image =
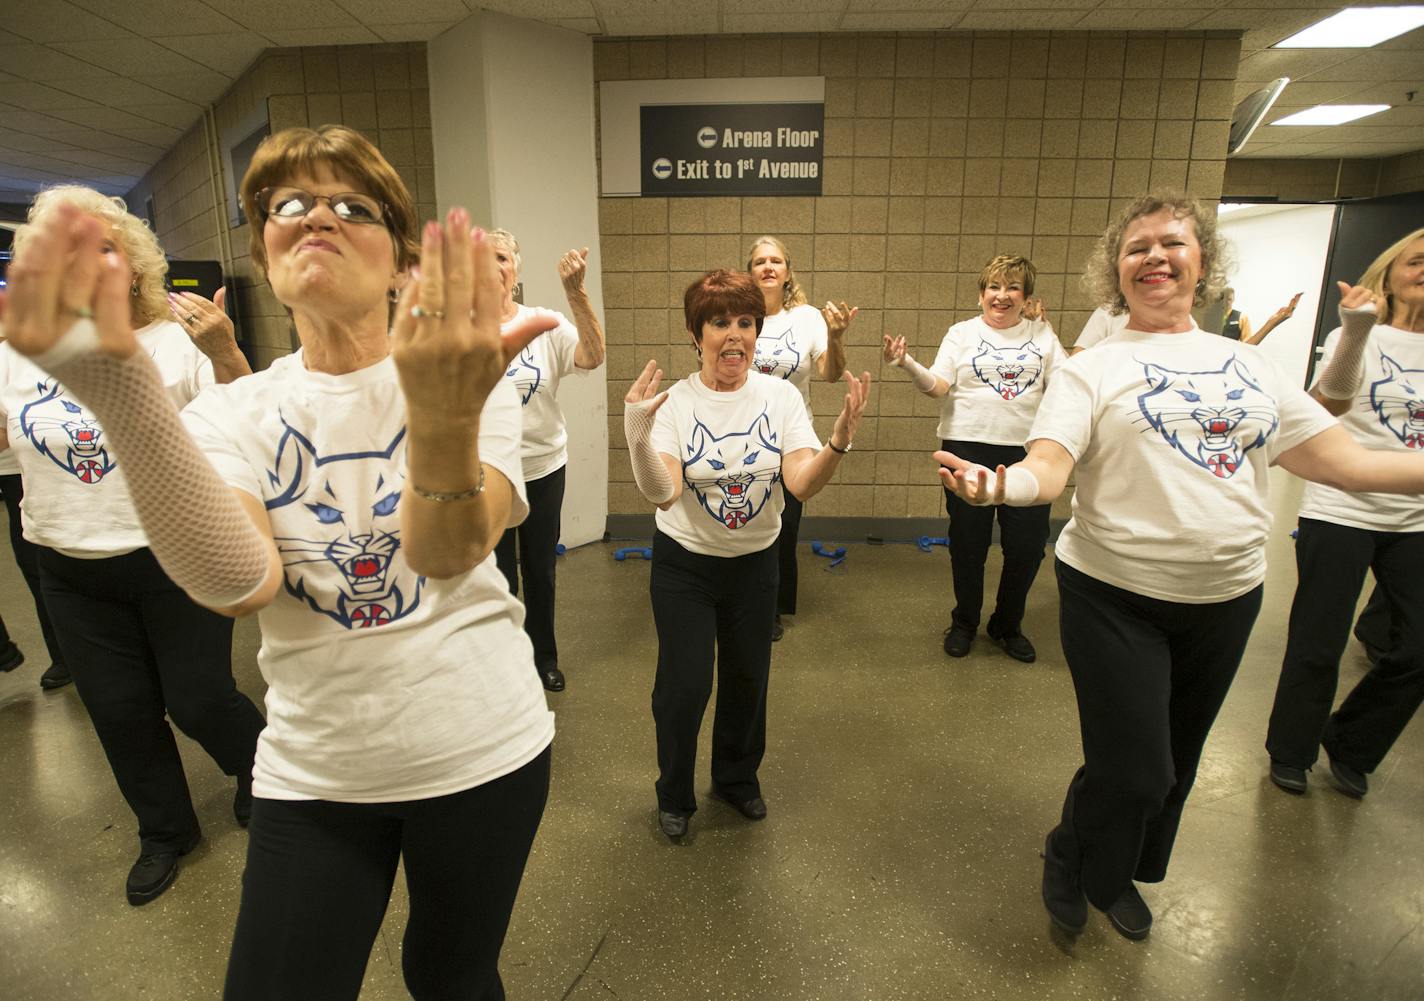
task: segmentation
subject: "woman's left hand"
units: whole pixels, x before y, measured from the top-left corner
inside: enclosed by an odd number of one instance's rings
[[[392,353],[411,418],[476,422],[489,395],[504,374],[506,365],[499,326],[504,298],[493,247],[482,229],[471,232],[468,211],[456,206],[447,215],[444,226],[432,220],[423,229],[420,271],[407,283],[398,301],[392,333]]]
[[[833,340],[838,340],[842,338],[850,324],[858,313],[858,307],[850,307],[843,301],[838,305],[831,301],[827,301],[826,305],[820,310],[827,326],[828,337]]]
[[[843,377],[848,386],[848,390],[842,410],[836,419],[830,439],[840,449],[848,448],[852,442],[868,401],[869,390],[871,382],[871,374],[866,370],[858,380],[850,371],[845,371]]]
[[[567,295],[572,295],[584,292],[584,281],[587,269],[588,246],[578,250],[568,250],[558,262],[558,271],[560,279]]]
[[[168,294],[168,301],[175,320],[204,355],[210,358],[227,354],[236,346],[234,325],[224,310],[226,290],[220,287],[211,301],[196,293],[186,292]]]

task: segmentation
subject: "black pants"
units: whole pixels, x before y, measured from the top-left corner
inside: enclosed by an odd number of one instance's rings
[[[995,609],[988,626],[993,635],[1014,635],[1020,631],[1028,594],[1042,560],[1049,532],[1051,505],[981,507],[968,504],[946,488],[949,549],[956,606],[952,612],[952,622],[977,630],[982,611],[984,571],[997,511],[1003,562]],[[964,441],[943,440],[943,449],[992,469],[1024,460],[1025,448]]]
[[[1273,760],[1303,768],[1313,766],[1322,742],[1330,756],[1367,774],[1377,768],[1424,699],[1424,532],[1404,533],[1372,531],[1301,517],[1296,540],[1298,583],[1291,611],[1287,645],[1265,744]],[[1366,573],[1373,568],[1379,593],[1387,603],[1390,641],[1381,655],[1332,716],[1331,711],[1338,683],[1340,659],[1348,642],[1355,607]]]
[[[505,531],[495,548],[497,564],[507,579],[511,593],[518,597],[520,592],[519,575],[522,568],[526,613],[524,628],[532,643],[536,668],[541,671],[558,666],[558,654],[555,636],[555,593],[556,549],[561,531],[561,511],[565,487],[566,466],[544,477],[524,482],[530,513],[521,525]],[[518,538],[518,557],[516,562],[516,533]]]
[[[777,542],[779,581],[776,608],[776,615],[795,615],[797,608],[798,572],[797,551],[799,527],[805,505],[790,492],[782,479],[780,486],[785,502],[780,533]]]
[[[400,956],[406,984],[415,1001],[504,1001],[497,963],[527,859],[548,795],[551,750],[547,749],[517,771],[468,790],[437,798],[393,803],[357,804],[324,801],[255,799],[239,912],[224,992],[225,1001],[355,1001],[360,991],[369,954],[384,917],[399,861],[404,861],[410,908]]]
[[[1391,618],[1389,601],[1377,583],[1355,625],[1355,632],[1362,642],[1378,650],[1386,649],[1398,642],[1398,635]]]
[[[20,505],[23,498],[22,477],[18,474],[0,476],[0,491],[8,514],[10,541],[15,561],[32,595],[36,613],[51,664],[65,672],[65,660],[44,602],[40,584],[37,547],[23,537]],[[9,637],[0,621],[0,643]]]
[[[1049,841],[1054,855],[1081,869],[1083,890],[1094,905],[1106,910],[1133,881],[1156,882],[1165,878],[1183,807],[1192,786],[1206,738],[1235,675],[1262,601],[1262,587],[1225,602],[1189,605],[1145,597],[1097,580],[1057,561],[1062,644],[1077,694],[1084,761],[1069,785],[1060,823]]]
[[[739,557],[718,557],[692,553],[659,531],[654,538],[649,588],[660,648],[652,700],[660,775],[656,785],[660,810],[689,814],[695,812],[694,772],[699,730],[713,686],[714,661],[717,674],[717,698],[713,728],[711,773],[714,787],[737,802],[762,795],[756,775],[765,750],[766,705],[777,582],[777,546]]]
[[[257,738],[265,723],[252,702],[236,688],[231,669],[232,620],[195,605],[164,573],[148,549],[106,559],[80,560],[39,546],[39,565],[44,599],[56,623],[65,658],[122,793],[138,820],[142,853],[182,850],[200,832],[174,736],[165,715],[206,751],[227,775],[250,779]]]

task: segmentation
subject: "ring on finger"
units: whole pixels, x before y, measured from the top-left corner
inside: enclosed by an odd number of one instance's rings
[[[185,322],[190,323],[194,323],[197,319],[197,313],[189,313],[185,319]]]
[[[442,321],[445,317],[445,313],[443,310],[427,309],[417,304],[411,307],[410,312],[410,316],[414,319],[418,320],[424,317],[431,317]]]
[[[67,307],[64,311],[80,319],[91,319],[95,316],[92,308],[88,306],[79,306],[75,307]]]

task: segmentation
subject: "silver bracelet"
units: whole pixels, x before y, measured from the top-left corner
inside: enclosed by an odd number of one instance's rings
[[[485,487],[485,472],[481,463],[478,484],[469,490],[450,492],[425,490],[411,483],[411,488],[417,496],[430,501],[440,503],[457,501],[473,498],[481,494]]]

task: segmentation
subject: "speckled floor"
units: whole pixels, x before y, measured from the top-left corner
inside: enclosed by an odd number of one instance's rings
[[[1147,943],[1122,940],[1098,914],[1076,944],[1052,934],[1039,899],[1040,847],[1078,757],[1073,691],[1057,645],[1054,589],[1046,572],[1033,593],[1027,630],[1040,649],[1039,663],[1022,666],[980,640],[970,658],[951,662],[938,646],[948,613],[946,553],[852,544],[847,562],[834,572],[803,549],[801,611],[775,650],[764,788],[772,816],[756,825],[709,799],[680,847],[656,831],[649,694],[655,652],[643,562],[616,563],[598,543],[566,555],[560,569],[560,640],[570,689],[550,699],[559,716],[553,789],[501,963],[510,998],[583,1001],[929,999],[1416,999],[1424,990],[1424,722],[1409,728],[1361,803],[1338,794],[1316,773],[1308,796],[1286,797],[1267,782],[1262,741],[1294,578],[1285,518],[1275,532],[1266,604],[1240,676],[1211,738],[1167,882],[1144,890],[1158,921]],[[121,884],[135,849],[135,831],[74,690],[40,693],[41,644],[8,554],[0,567],[0,609],[31,661],[0,681],[0,985],[6,1001],[216,998],[220,992],[246,841],[230,816],[231,785],[193,744],[182,741],[206,837],[163,898],[139,910],[125,904]],[[400,886],[370,964],[362,1001],[406,998],[397,963],[406,904]],[[254,623],[239,624],[240,684],[259,697]],[[1365,667],[1353,645],[1342,670],[1348,683]]]

